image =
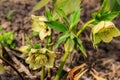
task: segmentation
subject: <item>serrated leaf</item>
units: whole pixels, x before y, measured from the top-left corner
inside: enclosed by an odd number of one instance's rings
[[[87,55],[83,45],[81,40],[80,39],[76,37],[75,39],[76,39],[78,46],[80,50],[83,54],[86,58],[87,56]]]
[[[36,11],[40,9],[46,5],[51,1],[49,0],[42,0],[40,1],[34,6],[32,11]]]
[[[71,14],[70,19],[70,29],[74,29],[72,28],[75,27],[78,23],[80,19],[80,8],[79,8]]]
[[[120,1],[118,0],[110,0],[111,2],[111,11],[120,11]]]
[[[120,14],[118,12],[114,12],[108,11],[110,12],[107,12],[102,15],[98,13],[94,13],[92,14],[93,18],[95,18],[97,22],[104,21],[112,20]]]
[[[46,16],[49,22],[50,21],[52,20],[52,16],[50,10],[51,9],[47,9],[45,13]]]
[[[119,14],[118,16],[120,17],[120,4],[120,0],[111,0],[111,11],[118,12]]]
[[[55,10],[56,12],[53,13],[53,18],[54,16],[54,15],[58,15],[58,17],[60,17],[63,21],[63,23],[64,21],[66,25],[69,26],[69,24],[66,13],[61,9],[56,7]]]
[[[108,20],[106,21],[111,20],[112,20],[120,14],[117,12],[112,12],[110,11],[106,13],[100,16],[102,17],[99,17],[99,21],[103,21]]]
[[[56,6],[55,11],[62,17],[66,17],[67,18],[66,14],[61,8],[57,8]]]
[[[99,14],[104,14],[106,12],[110,10],[110,0],[104,0],[102,6],[99,11],[101,13]]]
[[[96,19],[96,21],[100,21],[105,20],[103,21],[108,20],[112,20],[119,15],[120,15],[120,10],[120,6],[116,6],[117,4],[119,4],[115,2],[118,0],[104,0],[102,6],[99,11],[92,14],[94,16],[92,17]],[[113,8],[115,5],[116,7],[115,8],[114,10]],[[117,9],[118,7],[119,9]],[[118,10],[115,10],[116,9]]]
[[[70,35],[70,33],[68,32],[64,32],[66,33],[62,33],[59,37],[57,41],[55,43],[54,48],[57,48],[59,44],[65,41],[66,41],[66,40]]]
[[[67,27],[63,24],[57,21],[53,21],[49,22],[45,22],[49,27],[53,29],[58,31],[63,32],[67,31]]]

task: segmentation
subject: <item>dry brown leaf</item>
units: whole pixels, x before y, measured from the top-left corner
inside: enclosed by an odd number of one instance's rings
[[[81,69],[85,67],[87,65],[85,63],[79,66],[77,66],[74,68],[68,73],[67,80],[72,80],[74,77],[74,73],[81,68]]]
[[[93,68],[91,72],[90,70],[90,74],[97,80],[107,80],[99,76],[97,71],[94,69]]]
[[[74,76],[74,80],[79,80],[82,75],[88,71],[88,69],[84,69],[82,70]]]

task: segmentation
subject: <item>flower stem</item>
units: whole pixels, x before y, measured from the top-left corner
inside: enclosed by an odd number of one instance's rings
[[[58,70],[56,75],[55,80],[59,80],[60,77],[62,72],[63,67],[69,55],[69,51],[66,51],[64,55],[61,60],[60,66]]]
[[[77,36],[79,36],[85,29],[89,24],[95,21],[95,19],[91,19],[93,20],[90,20],[83,25],[81,29],[77,32]]]
[[[41,80],[44,80],[45,68],[46,67],[42,65],[42,71]]]

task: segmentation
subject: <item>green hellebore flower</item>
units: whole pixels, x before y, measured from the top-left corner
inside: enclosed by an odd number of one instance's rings
[[[39,33],[39,36],[41,40],[44,40],[45,37],[50,35],[51,33],[51,29],[43,22],[47,21],[46,17],[44,16],[37,16],[33,15],[31,16],[32,18],[32,30]]]
[[[111,41],[113,38],[114,37],[120,36],[120,32],[116,27],[113,22],[109,21],[102,21],[100,22],[92,28],[92,40],[94,45],[98,44],[102,41],[107,43]]]
[[[54,64],[54,60],[56,56],[54,53],[55,52],[50,51],[45,48],[41,48],[43,49],[36,50],[36,49],[31,51],[31,52],[26,60],[26,63],[28,63],[30,68],[34,70],[40,68],[42,66],[44,66],[48,68],[52,68]]]

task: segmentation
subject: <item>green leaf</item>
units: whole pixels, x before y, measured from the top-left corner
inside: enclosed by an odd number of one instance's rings
[[[102,6],[99,11],[101,13],[99,14],[104,14],[106,12],[110,10],[110,0],[104,0]]]
[[[52,16],[50,10],[51,9],[47,9],[45,13],[46,16],[49,22],[50,21],[52,20]]]
[[[70,38],[68,38],[64,46],[65,48],[66,53],[67,51],[70,52],[74,49],[74,44],[75,46],[74,40]]]
[[[0,64],[0,74],[4,72],[4,68],[3,65]]]
[[[39,44],[35,44],[32,46],[36,49],[40,49],[41,47],[41,45]]]
[[[117,12],[109,12],[105,14],[104,14],[101,19],[101,21],[104,20],[112,20],[120,14]]]
[[[0,30],[2,30],[2,26],[0,24]]]
[[[40,9],[44,6],[48,4],[50,1],[51,0],[42,0],[40,1],[34,6],[32,11],[36,11]]]
[[[117,17],[119,13],[117,12],[109,12],[105,14],[101,17],[101,21],[104,20],[112,20],[116,17]]]
[[[9,38],[6,38],[7,45],[8,44],[12,44],[13,40],[14,40],[14,36],[12,31],[10,32],[9,32],[3,37],[8,37],[9,35]]]
[[[111,2],[111,11],[120,11],[120,0],[110,0]]]
[[[63,24],[57,21],[53,21],[49,22],[45,22],[49,27],[53,29],[58,31],[63,32],[67,31],[67,27]]]
[[[2,57],[3,52],[2,48],[3,50],[1,43],[0,46],[0,56]]]
[[[120,18],[120,0],[111,0],[111,11],[114,11],[119,13],[119,15],[118,15]]]
[[[3,39],[3,37],[1,33],[0,35],[0,43],[2,43]]]
[[[32,31],[32,36],[35,36],[39,34],[39,32]]]
[[[59,17],[64,21],[67,26],[69,26],[69,24],[66,13],[61,9],[59,8],[55,8],[55,10],[57,13],[54,12],[53,16],[54,15],[58,14],[58,18]]]
[[[61,8],[57,8],[56,6],[55,11],[62,17],[66,17],[67,18],[66,14]]]
[[[104,0],[102,6],[99,10],[99,11],[92,14],[94,16],[92,17],[96,19],[96,21],[100,21],[105,20],[103,21],[108,20],[112,20],[116,17],[118,16],[119,12],[114,10],[113,12],[112,8],[112,5],[116,5],[116,3],[112,3],[116,1],[117,0]],[[118,7],[119,7],[119,6],[118,5]],[[120,9],[119,8],[119,10],[120,10]]]
[[[8,21],[9,20],[10,20],[12,16],[15,11],[14,10],[10,10],[7,15],[6,17]]]
[[[54,3],[55,7],[62,9],[66,14],[67,15],[71,13],[76,10],[76,9],[80,7],[80,0],[57,0],[55,4]]]
[[[66,40],[70,35],[70,33],[69,32],[65,32],[61,34],[58,39],[55,43],[54,48],[57,48],[59,44],[66,41]]]
[[[120,8],[119,1],[117,0],[104,0],[103,4],[102,5],[102,6],[99,11],[92,14],[93,15],[93,19],[94,17],[97,21],[108,20],[113,20],[115,17],[120,16]]]
[[[76,40],[80,50],[83,54],[86,58],[87,56],[87,55],[83,45],[82,46],[82,41],[80,39],[76,37],[75,40]]]
[[[71,14],[70,19],[70,29],[73,29],[78,23],[80,19],[80,8],[79,8]]]
[[[2,46],[8,46],[12,48],[16,47],[14,46],[16,45],[12,43],[14,39],[14,35],[12,31],[8,31],[10,32],[4,32],[0,34],[0,42]]]

